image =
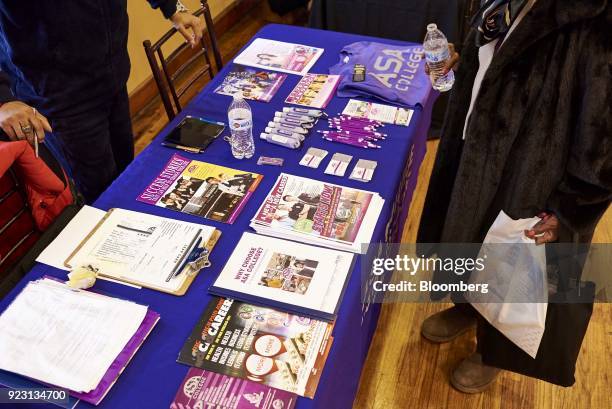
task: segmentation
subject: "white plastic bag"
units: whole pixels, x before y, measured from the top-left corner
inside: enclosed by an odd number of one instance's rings
[[[473,271],[469,278],[470,283],[488,284],[488,293],[466,293],[466,298],[483,317],[509,339],[533,358],[535,358],[544,332],[548,297],[546,270],[546,258],[544,245],[536,246],[534,241],[525,236],[524,230],[532,228],[540,219],[536,218],[514,220],[501,211],[488,232],[478,256],[485,259],[485,268],[480,271]]]

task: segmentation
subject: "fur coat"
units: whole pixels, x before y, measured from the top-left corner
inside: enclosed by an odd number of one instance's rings
[[[598,222],[610,203],[612,187],[612,2],[608,0],[538,0],[524,19],[498,50],[484,78],[467,127],[465,142],[462,137],[473,85],[479,65],[474,29],[466,40],[450,101],[425,204],[418,235],[418,243],[480,243],[501,209],[513,218],[531,218],[543,211],[555,212],[561,223],[559,242],[589,242]],[[592,311],[592,297],[578,303],[549,303],[544,334],[536,358],[532,359],[484,320],[479,323],[478,344],[485,363],[565,386],[573,385],[576,362]]]

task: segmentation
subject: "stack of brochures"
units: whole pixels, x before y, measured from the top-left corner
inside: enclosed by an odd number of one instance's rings
[[[354,257],[352,253],[317,247],[249,233],[244,233],[223,269],[209,290],[213,294],[277,308],[291,312],[326,320],[331,320],[335,318],[346,283],[350,275]]]
[[[295,399],[290,399],[292,394],[313,398],[332,343],[332,324],[232,299],[216,298],[209,303],[180,352],[178,362],[222,375],[228,375],[238,379],[233,381],[243,386],[248,395],[242,394],[250,401],[254,394],[267,395],[294,404]],[[212,404],[210,398],[213,393],[209,393],[207,397],[190,396],[188,403],[196,407],[195,402]],[[204,376],[212,380],[220,380],[204,372],[191,370],[187,377]],[[179,389],[175,402],[185,404],[185,398]],[[231,407],[253,407],[248,405]],[[202,407],[220,407],[214,405]],[[208,382],[208,387],[213,386]]]
[[[125,367],[144,341],[159,319],[159,315],[145,306],[87,291],[70,289],[65,283],[48,278],[43,278],[28,284],[0,316],[0,369],[27,377],[47,385],[66,389],[76,398],[96,405],[104,398]]]
[[[357,253],[365,251],[361,245],[369,243],[385,200],[377,193],[332,184],[282,173],[249,225],[259,233]]]

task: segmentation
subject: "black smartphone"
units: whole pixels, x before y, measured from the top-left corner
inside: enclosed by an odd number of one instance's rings
[[[194,152],[201,152],[205,150],[211,142],[221,134],[225,128],[225,123],[190,116],[186,116],[164,139],[161,145]]]

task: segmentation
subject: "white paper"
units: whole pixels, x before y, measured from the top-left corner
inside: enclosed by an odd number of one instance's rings
[[[64,264],[65,261],[75,249],[85,238],[105,215],[106,211],[85,205],[79,211],[74,217],[60,233],[43,251],[35,261],[63,270],[70,270]]]
[[[496,289],[485,294],[466,293],[466,297],[483,317],[509,339],[533,358],[535,358],[544,332],[547,307],[547,302],[540,303],[518,302],[524,300],[547,300],[546,259],[544,246],[536,246],[534,240],[525,237],[524,230],[532,228],[540,219],[534,218],[513,220],[501,210],[486,236],[478,258],[487,255],[486,268],[482,271],[473,271],[470,277],[470,283],[487,283],[489,288]],[[499,244],[509,244],[506,246],[499,246]],[[488,302],[477,302],[484,299]],[[518,246],[512,247],[513,242]]]
[[[213,286],[288,304],[330,313],[334,313],[345,282],[350,272],[353,257],[350,253],[316,247],[245,232],[223,270],[215,282]]]
[[[302,75],[306,74],[315,63],[324,51],[323,49],[304,45],[289,43],[261,38],[257,38],[239,55],[234,60],[235,64],[245,65],[270,70]]]
[[[56,386],[80,392],[88,392],[96,388],[110,366],[140,326],[147,311],[147,307],[130,302],[85,291],[69,289],[65,284],[48,279],[42,279],[28,284],[0,317],[0,368]]]
[[[115,208],[104,222],[80,249],[70,261],[70,266],[89,265],[98,268],[101,275],[173,291],[179,290],[187,277],[185,273],[172,278],[168,279],[194,247],[198,237],[201,237],[200,247],[206,244],[215,230],[213,227]]]

